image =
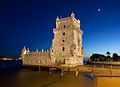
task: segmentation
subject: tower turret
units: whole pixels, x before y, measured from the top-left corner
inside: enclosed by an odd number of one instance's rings
[[[73,19],[75,15],[72,11],[71,16]]]
[[[42,51],[43,52],[44,52],[43,48]]]
[[[38,49],[36,49],[36,52],[38,52]]]
[[[28,54],[30,51],[28,47],[26,53]]]
[[[25,54],[26,54],[27,51],[26,50],[25,45],[24,48],[22,50],[21,56]]]
[[[25,48],[23,48],[21,53],[22,61],[24,61],[24,56],[26,53],[27,52],[25,46],[23,47]]]
[[[57,15],[56,21],[59,21],[59,19]]]

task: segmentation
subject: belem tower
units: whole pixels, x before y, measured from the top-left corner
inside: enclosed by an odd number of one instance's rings
[[[22,55],[23,65],[54,65],[58,66],[61,65],[75,66],[78,65],[83,65],[84,50],[82,44],[82,37],[83,33],[81,29],[80,28],[80,22],[79,18],[78,21],[75,17],[74,13],[72,12],[71,16],[69,17],[59,19],[57,16],[56,21],[56,28],[53,29],[54,37],[54,39],[52,41],[52,45],[50,49],[50,51],[44,51],[42,48],[42,51],[35,50],[37,51],[35,52],[30,52],[28,47],[28,49],[25,48],[25,45],[24,48],[22,50],[21,57]]]

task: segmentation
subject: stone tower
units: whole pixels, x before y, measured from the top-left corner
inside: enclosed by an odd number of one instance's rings
[[[74,17],[74,13],[72,12],[71,16],[66,18],[59,19],[57,16],[56,21],[56,28],[53,29],[54,37],[54,39],[52,41],[52,45],[50,49],[50,55],[52,60],[52,64],[53,63],[57,65],[83,65],[83,62],[84,50],[82,46],[82,37],[83,33],[81,29],[80,28],[80,20],[78,20]]]

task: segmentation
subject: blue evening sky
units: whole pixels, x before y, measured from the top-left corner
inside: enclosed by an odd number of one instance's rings
[[[120,1],[118,0],[1,0],[0,3],[0,56],[19,57],[21,53],[21,51],[25,44],[26,48],[30,48],[30,51],[34,51],[37,49],[40,51],[42,49],[46,50],[49,49],[52,43],[53,35],[53,28],[55,28],[55,25],[56,17],[62,18],[70,16],[72,10],[75,14],[75,18],[80,19],[81,24],[81,28],[83,31],[83,45],[84,49],[85,57],[88,57],[92,55],[92,53],[98,53],[105,54],[109,50],[111,54],[115,52],[119,54],[120,56]],[[100,9],[100,12],[97,10]]]

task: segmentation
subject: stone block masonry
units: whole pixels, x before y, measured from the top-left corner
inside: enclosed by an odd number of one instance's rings
[[[54,39],[52,41],[52,45],[50,49],[50,53],[49,51],[44,51],[42,50],[41,52],[35,51],[37,52],[30,52],[28,48],[27,51],[25,47],[24,47],[21,54],[23,60],[23,64],[28,65],[57,65],[55,66],[64,65],[70,66],[72,65],[76,66],[77,65],[83,65],[83,62],[84,50],[82,46],[82,38],[83,32],[80,28],[80,22],[79,18],[78,20],[73,16],[75,16],[73,12],[70,17],[59,19],[57,16],[56,21],[56,28],[53,29],[54,37]]]

